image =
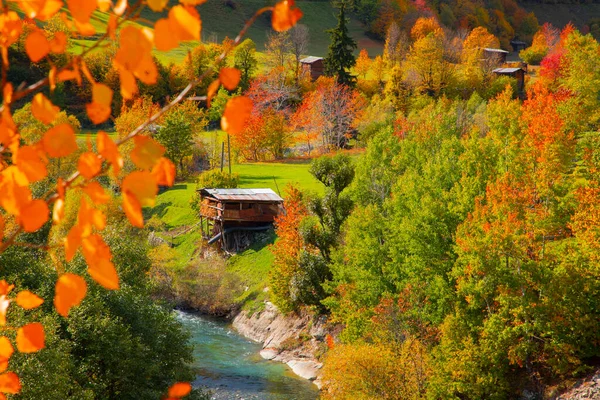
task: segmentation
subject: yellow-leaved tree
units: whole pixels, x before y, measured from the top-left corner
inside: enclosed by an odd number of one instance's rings
[[[138,92],[138,83],[154,86],[160,78],[152,51],[169,51],[185,41],[200,40],[201,20],[197,7],[207,0],[181,0],[176,3],[159,0],[136,1],[116,0],[17,0],[15,7],[4,6],[0,18],[0,37],[2,102],[0,112],[0,254],[11,246],[39,247],[49,253],[56,271],[56,281],[53,301],[56,311],[64,317],[85,298],[88,287],[85,279],[70,269],[70,262],[78,252],[82,253],[92,280],[108,290],[120,289],[119,276],[112,259],[111,251],[101,235],[107,221],[102,206],[111,197],[97,179],[107,174],[117,178],[123,211],[133,227],[144,227],[142,207],[153,206],[159,186],[171,186],[175,178],[175,166],[164,156],[165,148],[144,132],[160,117],[191,94],[193,89],[215,71],[208,71],[188,83],[178,95],[116,141],[103,131],[96,133],[94,147],[89,138],[85,148],[80,149],[75,137],[78,127],[44,94],[45,90],[53,91],[64,82],[70,81],[91,87],[85,111],[92,124],[101,125],[113,116],[113,89],[105,82],[97,82],[86,64],[86,56],[97,49],[112,47],[110,67],[119,84],[119,94],[124,101],[134,99]],[[14,285],[0,279],[0,398],[21,392],[21,382],[18,375],[10,370],[10,361],[15,349],[22,353],[34,353],[45,347],[45,332],[42,323],[34,322],[21,326],[11,326],[6,316],[12,302],[24,310],[35,309],[46,300],[27,290],[13,291]],[[241,30],[239,36],[218,56],[221,61],[238,44],[246,31],[259,15],[271,11],[273,30],[284,31],[292,27],[303,15],[292,0],[283,0],[273,6],[259,9]],[[49,63],[49,72],[33,83],[13,84],[9,78],[12,62],[9,49],[12,44],[22,44],[31,63]],[[231,98],[226,105],[221,122],[223,130],[233,134],[242,131],[253,102],[242,96]],[[26,236],[50,224],[61,224],[67,207],[77,208],[75,224],[62,236],[42,245],[29,243]],[[22,134],[12,115],[14,104],[25,99],[31,99],[30,113],[44,129],[43,135]],[[241,75],[236,68],[223,68],[209,86],[205,98],[208,104],[221,85],[230,91],[237,86]],[[69,54],[68,39],[70,35],[85,38],[90,37],[96,41],[80,54]],[[167,15],[149,27],[134,23],[146,8]],[[177,382],[168,390],[168,399],[185,397],[192,390],[189,383]],[[95,11],[108,14],[106,32],[98,35],[91,21]],[[68,174],[50,182],[49,169],[55,165],[73,168]],[[125,143],[135,169],[122,177]],[[41,29],[51,19],[54,25],[58,17],[61,21],[61,29]],[[40,194],[34,189],[43,181],[52,189]],[[80,196],[66,196],[71,191],[81,192]],[[77,199],[79,204],[66,204],[71,199]],[[8,331],[17,333],[3,336]]]

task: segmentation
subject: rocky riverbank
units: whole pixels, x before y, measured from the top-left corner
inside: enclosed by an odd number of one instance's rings
[[[260,354],[263,358],[287,364],[295,374],[314,383],[319,387],[321,386],[320,375],[323,364],[319,360],[320,356],[327,350],[326,336],[332,333],[326,323],[326,316],[315,317],[307,313],[303,313],[287,316],[282,315],[272,303],[265,301],[265,307],[262,311],[252,314],[243,310],[233,318],[232,324],[235,330],[246,337],[263,344],[263,348]]]

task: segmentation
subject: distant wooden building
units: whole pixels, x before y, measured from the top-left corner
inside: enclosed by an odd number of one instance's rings
[[[320,57],[310,56],[299,60],[302,65],[302,70],[304,74],[310,74],[311,80],[315,80],[324,74],[324,59]]]
[[[525,80],[525,75],[526,71],[522,68],[512,67],[514,68],[498,68],[493,70],[494,74],[508,76],[515,78],[517,81],[517,87],[519,92],[523,92],[524,88]]]
[[[510,44],[515,52],[519,52],[527,48],[527,43],[523,41],[516,40],[512,40],[511,39]]]
[[[228,243],[229,239],[234,239],[233,233],[241,231],[256,231],[270,229],[277,215],[283,211],[283,199],[270,189],[211,189],[205,188],[199,190],[200,196],[200,214],[203,237],[207,239],[209,244],[220,241],[222,248],[232,247]]]
[[[484,48],[483,51],[483,55],[485,60],[487,61],[491,61],[497,65],[501,65],[505,63],[506,61],[507,56],[509,52],[501,49],[491,48]]]

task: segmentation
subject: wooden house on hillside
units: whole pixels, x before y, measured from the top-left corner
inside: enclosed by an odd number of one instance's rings
[[[506,63],[507,56],[509,52],[501,49],[491,48],[484,48],[483,51],[484,60],[491,62],[497,65],[501,65]]]
[[[493,70],[493,74],[508,76],[515,78],[517,81],[517,88],[520,93],[524,91],[525,81],[525,76],[526,72],[523,68],[519,67],[512,67],[510,68],[498,68]]]
[[[283,199],[270,189],[211,189],[205,188],[199,190],[200,196],[200,214],[203,237],[207,239],[209,244],[221,241],[221,248],[233,248],[229,240],[235,240],[235,232],[267,230],[271,227],[277,215],[283,211]]]
[[[315,80],[324,74],[324,59],[320,57],[310,56],[299,60],[302,65],[302,74],[310,74],[311,80]]]

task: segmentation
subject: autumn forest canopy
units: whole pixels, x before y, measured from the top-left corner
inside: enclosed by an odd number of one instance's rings
[[[189,337],[172,312],[174,305],[201,303],[228,311],[260,310],[268,299],[282,314],[324,317],[331,329],[320,340],[318,359],[322,364],[322,399],[476,399],[553,398],[598,368],[600,331],[600,50],[593,20],[584,30],[542,23],[515,0],[364,0],[323,2],[335,12],[336,25],[324,33],[309,29],[299,1],[264,2],[230,37],[201,41],[206,1],[37,0],[8,3],[0,14],[1,87],[0,142],[0,399],[152,399],[209,398],[201,388],[191,388],[196,375]],[[252,179],[231,171],[232,165],[262,168],[261,182],[278,183],[273,168],[307,173],[282,189],[285,211],[276,216],[272,244],[262,247],[269,257],[246,259],[220,242],[208,245],[198,232],[209,227],[199,217],[198,194],[189,195],[172,215],[165,198],[174,199],[187,188],[232,188],[253,186]],[[213,283],[228,265],[263,262],[256,289],[242,279]],[[379,41],[382,53],[372,57],[349,25],[358,19],[368,40]],[[244,36],[254,23],[270,26],[263,44]],[[309,42],[326,38],[327,52],[316,57],[308,53]],[[242,2],[226,1],[222,6],[238,11]],[[169,231],[173,219],[184,223]]]

